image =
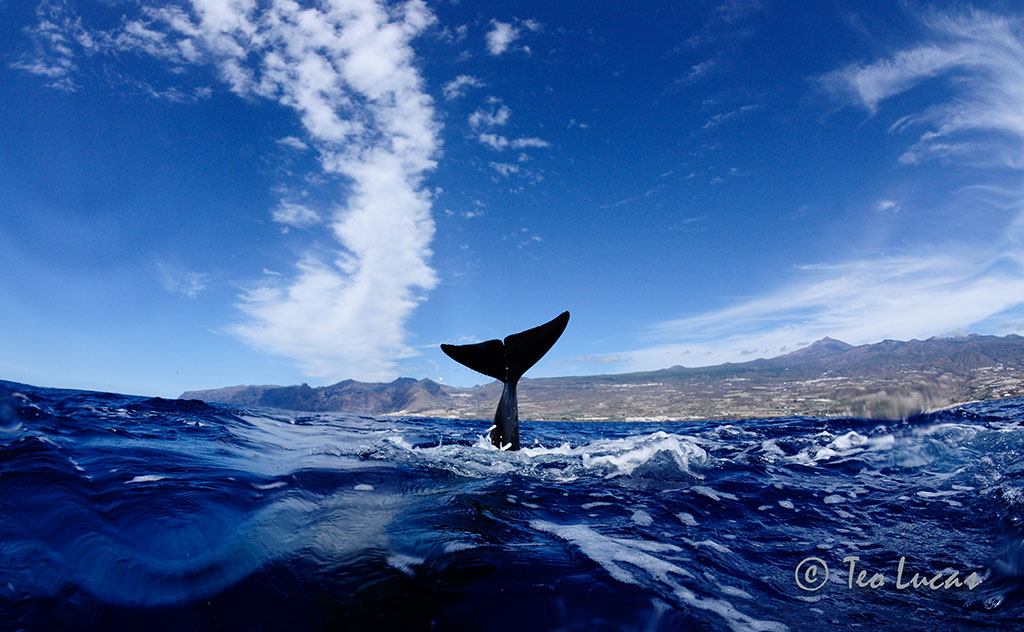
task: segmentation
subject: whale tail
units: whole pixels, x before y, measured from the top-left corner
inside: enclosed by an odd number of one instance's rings
[[[560,337],[567,325],[570,313],[566,311],[543,325],[505,337],[504,341],[496,339],[469,345],[458,345],[442,344],[441,348],[444,353],[454,360],[476,371],[510,385],[516,384],[525,372],[544,356]]]
[[[507,336],[504,341],[496,339],[470,345],[441,345],[443,352],[457,362],[504,383],[503,392],[494,417],[494,423],[488,432],[492,444],[503,450],[507,449],[516,450],[520,449],[518,409],[516,386],[522,375],[550,349],[562,334],[569,320],[569,312],[566,311],[547,323],[525,331]]]

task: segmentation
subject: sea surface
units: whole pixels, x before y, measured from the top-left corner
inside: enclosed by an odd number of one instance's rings
[[[522,422],[523,451],[501,452],[483,440],[490,422],[300,413],[37,387],[0,381],[0,630],[818,630],[983,630],[1024,628],[1024,399],[978,403],[898,421],[802,418],[642,423]]]

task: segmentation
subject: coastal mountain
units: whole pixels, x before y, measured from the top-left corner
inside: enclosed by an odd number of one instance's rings
[[[520,381],[520,413],[523,418],[584,420],[675,419],[719,419],[807,415],[894,418],[974,400],[1024,396],[1024,336],[973,336],[904,341],[886,340],[878,343],[855,346],[827,337],[801,349],[773,358],[695,368],[677,366],[656,371],[618,374],[530,379]],[[369,383],[347,380],[328,386],[239,386],[182,393],[181,398],[243,406],[261,406],[316,412],[338,411],[370,415],[411,415],[460,418],[489,418],[502,386],[497,381],[470,388],[451,387],[426,379],[401,378],[389,383]]]
[[[192,391],[184,393],[181,398],[243,406],[265,406],[300,411],[341,411],[372,415],[384,415],[402,411],[413,411],[436,408],[439,402],[447,401],[449,396],[441,385],[428,379],[399,378],[389,383],[366,383],[353,380],[346,380],[329,386],[314,388],[305,383],[299,386],[238,386],[205,391]]]

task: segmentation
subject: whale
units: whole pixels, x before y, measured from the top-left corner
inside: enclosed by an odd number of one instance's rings
[[[492,444],[502,450],[518,450],[520,446],[517,385],[523,374],[546,354],[564,332],[569,320],[569,312],[565,311],[547,323],[506,337],[502,340],[495,339],[472,344],[460,345],[442,344],[441,348],[444,353],[457,362],[478,372],[503,382],[503,391],[496,410],[493,423],[488,434]]]

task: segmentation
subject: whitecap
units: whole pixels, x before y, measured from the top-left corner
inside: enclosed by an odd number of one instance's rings
[[[636,510],[632,515],[632,520],[639,525],[644,526],[649,526],[653,524],[653,518],[646,511],[642,510]]]
[[[425,562],[425,558],[417,557],[397,552],[387,556],[387,563],[392,567],[411,577],[414,575],[415,567],[421,565]]]
[[[691,526],[698,526],[698,523],[694,516],[686,512],[681,512],[676,514],[676,516],[684,525]]]
[[[916,495],[922,498],[928,498],[926,499],[955,495],[959,494],[960,492],[955,490],[939,491],[932,491],[923,490],[916,492]]]
[[[136,476],[126,483],[134,483],[151,482],[163,480],[167,477],[160,475],[142,475]]]
[[[717,491],[709,487],[697,485],[690,488],[693,491],[699,494],[703,495],[716,501],[723,499],[734,500],[738,500],[738,497],[730,493]]]

